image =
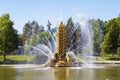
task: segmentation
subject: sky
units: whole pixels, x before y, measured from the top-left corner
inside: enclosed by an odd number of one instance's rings
[[[40,26],[41,25],[44,25],[46,29],[46,27],[47,21],[50,20],[52,27],[56,27],[59,21],[63,21],[65,23],[67,22],[68,18],[72,17],[73,21],[75,22],[79,22],[82,18],[86,18],[90,19],[95,18],[93,19],[98,19],[98,18],[105,21],[106,20],[110,20],[112,18],[118,17],[118,16],[120,13],[120,0],[0,0],[0,16],[5,13],[9,13],[10,15],[10,19],[15,22],[13,27],[18,30],[19,35],[20,34],[22,33],[24,24],[30,21],[32,22],[34,20],[38,22]]]

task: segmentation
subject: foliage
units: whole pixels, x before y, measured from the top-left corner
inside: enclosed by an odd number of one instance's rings
[[[31,49],[32,51],[31,46],[35,46],[39,44],[43,44],[47,45],[48,42],[51,41],[51,36],[49,32],[47,31],[42,31],[44,32],[40,32],[35,35],[31,35],[31,37],[30,38],[26,40],[25,45],[24,49],[25,48],[24,52],[25,50],[25,54],[30,54]]]
[[[41,32],[39,32],[39,33],[35,35],[31,35],[31,37],[30,38],[26,40],[26,45],[33,45],[33,46],[37,44],[41,44],[39,43],[43,44],[47,43],[51,38],[51,36],[49,32],[45,31]]]
[[[105,23],[105,28],[106,34],[104,36],[104,40],[101,45],[102,53],[105,54],[117,54],[117,49],[119,54],[120,40],[120,36],[119,38],[120,34],[120,17],[117,18],[111,19],[111,20]]]
[[[73,32],[75,28],[74,24],[72,20],[72,18],[69,18],[66,25],[66,36],[67,34],[66,39],[68,40],[66,44],[67,46],[67,51],[68,51],[70,47],[74,42],[70,39],[72,39]]]
[[[17,48],[18,44],[18,36],[17,32],[13,27],[13,21],[10,20],[10,18],[9,14],[2,14],[4,15],[0,16],[0,53],[3,53],[5,58],[5,55],[9,53],[9,54],[15,50]]]
[[[50,42],[51,37],[50,33],[46,31],[38,33],[39,40],[38,43],[43,43],[44,44],[48,42],[49,40]]]
[[[91,26],[92,24],[92,28],[94,33],[93,37],[94,43],[93,42],[94,49],[94,53],[99,54],[100,54],[101,50],[100,45],[102,43],[103,39],[103,32],[104,22],[102,20],[98,19],[97,20],[93,19],[91,20],[90,21]]]
[[[66,27],[66,33],[67,37],[66,35],[67,43],[67,51],[74,51],[75,53],[79,53],[80,51],[79,49],[80,45],[80,40],[81,42],[80,35],[81,37],[80,32],[80,24],[78,23],[74,24],[74,22],[73,22],[71,17],[70,17],[67,22]]]
[[[73,34],[73,39],[72,37],[74,44],[71,46],[74,48],[72,48],[75,53],[80,53],[81,49],[80,44],[81,46],[81,35],[80,24],[78,23],[77,22],[75,26],[76,28]]]
[[[117,53],[120,57],[120,47],[118,47],[117,49]]]
[[[18,44],[19,46],[23,46],[23,36],[24,35],[20,34],[18,36],[19,43]]]
[[[48,21],[47,26],[49,31],[51,32],[51,25],[52,25],[48,19]]]
[[[25,24],[23,30],[23,35],[22,33],[23,37],[22,36],[23,40],[23,41],[25,45],[24,48],[25,49],[24,52],[28,54],[30,54],[30,51],[32,51],[31,45],[33,47],[39,44],[47,44],[49,40],[50,42],[51,38],[51,34],[50,25],[51,25],[49,21],[48,22],[47,26],[49,27],[49,30],[47,31],[44,30],[44,26],[42,25],[38,26],[40,25],[35,21],[31,22],[29,22]]]
[[[23,30],[23,39],[25,44],[25,41],[31,37],[31,35],[35,35],[40,32],[44,31],[44,26],[42,25],[38,26],[40,25],[35,21],[31,21],[33,22],[29,22],[24,25]]]

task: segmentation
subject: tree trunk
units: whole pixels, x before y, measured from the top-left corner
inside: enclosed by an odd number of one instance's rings
[[[3,56],[4,58],[4,64],[6,64],[6,56],[5,52]]]
[[[4,63],[6,60],[6,48],[4,44]]]
[[[4,54],[3,52],[4,56],[4,63],[6,63],[6,50],[5,43],[5,39],[4,42]]]
[[[4,61],[6,61],[6,54],[4,52]]]

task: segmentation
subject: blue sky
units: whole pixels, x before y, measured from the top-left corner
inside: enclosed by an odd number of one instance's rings
[[[112,18],[117,17],[120,13],[120,0],[0,0],[0,15],[4,14],[5,13],[9,13],[11,18],[14,22],[14,28],[18,30],[20,34],[22,31],[23,27],[26,22],[35,20],[36,21],[41,25],[47,26],[46,25],[48,20],[50,20],[52,24],[52,27],[55,27],[60,20],[61,22],[61,20],[66,23],[67,19],[70,17],[72,17],[74,21],[75,22],[79,22],[81,18],[95,18],[95,19],[99,18],[103,20],[108,20]]]

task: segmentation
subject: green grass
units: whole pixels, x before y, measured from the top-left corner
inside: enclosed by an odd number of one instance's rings
[[[115,57],[107,56],[102,57],[104,56],[97,56],[93,59],[96,61],[120,61],[120,57],[116,56],[118,57],[113,56]],[[79,60],[77,61],[89,61],[89,58],[84,57],[86,58],[80,56],[76,58]]]
[[[6,59],[8,60],[21,61],[31,61],[36,57],[32,55],[31,56],[25,55],[6,55]],[[0,61],[4,61],[3,55],[0,55]]]
[[[3,56],[0,55],[0,61],[3,61]]]

